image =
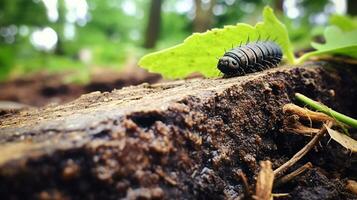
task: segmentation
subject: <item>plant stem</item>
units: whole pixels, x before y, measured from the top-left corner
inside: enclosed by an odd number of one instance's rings
[[[335,111],[323,104],[315,101],[299,93],[296,93],[295,96],[298,100],[304,103],[312,108],[316,110],[324,113],[330,116],[336,120],[350,126],[354,128],[357,128],[357,120],[340,113]]]

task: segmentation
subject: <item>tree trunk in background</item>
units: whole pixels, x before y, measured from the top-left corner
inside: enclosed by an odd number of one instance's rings
[[[283,13],[283,8],[284,0],[276,0],[275,2],[275,6],[274,10],[279,12],[282,13]]]
[[[357,1],[355,0],[347,0],[347,13],[352,16],[353,16],[357,15]]]
[[[65,55],[64,44],[64,25],[66,21],[66,12],[67,14],[66,6],[64,0],[59,0],[58,3],[58,20],[56,21],[56,25],[52,28],[54,28],[57,34],[58,39],[57,42],[54,52],[54,54],[59,55]]]
[[[210,28],[212,28],[211,27],[213,23],[213,14],[212,9],[216,2],[215,0],[212,0],[206,5],[202,3],[202,0],[195,0],[195,8],[196,6],[194,24],[193,31],[196,32],[203,32]]]
[[[161,16],[161,10],[162,0],[153,0],[151,1],[150,12],[148,22],[146,30],[146,34],[144,46],[146,48],[153,48],[155,45],[159,35],[160,30]]]

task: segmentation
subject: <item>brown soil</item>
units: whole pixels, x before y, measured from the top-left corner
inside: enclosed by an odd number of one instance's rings
[[[285,162],[308,142],[310,138],[286,133],[281,131],[283,119],[282,106],[287,103],[294,102],[294,93],[299,92],[324,103],[339,111],[351,116],[357,116],[357,109],[354,104],[357,100],[356,82],[352,80],[349,74],[325,71],[318,66],[326,66],[326,63],[312,63],[302,67],[282,67],[247,76],[225,79],[198,79],[165,83],[154,85],[145,84],[102,93],[98,92],[87,94],[74,101],[63,105],[24,110],[14,114],[6,114],[0,117],[0,153],[0,194],[5,199],[116,199],[120,198],[137,199],[227,199],[244,197],[245,189],[240,174],[244,173],[248,178],[249,185],[254,186],[256,177],[259,171],[259,161],[270,160],[274,170]],[[357,197],[345,189],[346,179],[357,179],[357,156],[349,152],[334,142],[327,143],[329,138],[325,137],[317,147],[294,166],[291,171],[310,161],[314,167],[290,182],[274,189],[272,193],[290,193],[285,199],[356,199]]]

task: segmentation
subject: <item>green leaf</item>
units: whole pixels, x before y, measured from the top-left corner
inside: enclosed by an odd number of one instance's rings
[[[186,39],[185,39],[183,43],[176,46],[146,55],[139,62],[139,66],[149,70],[151,72],[159,73],[166,78],[182,78],[194,72],[198,72],[207,77],[216,77],[220,73],[217,68],[217,58],[221,57],[224,53],[227,50],[242,43],[247,43],[248,37],[251,42],[259,39],[276,39],[276,42],[282,47],[283,53],[288,62],[293,63],[294,59],[293,50],[289,40],[287,31],[285,27],[276,17],[270,7],[265,7],[264,12],[263,10],[264,22],[257,23],[255,27],[247,24],[239,23],[234,26],[226,26],[222,29],[213,29],[204,33],[195,33]]]
[[[357,29],[357,18],[355,17],[353,18],[349,16],[339,15],[332,15],[329,19],[329,23],[332,25],[339,27],[341,30],[346,31],[352,31],[356,29]]]
[[[324,34],[325,40],[326,40],[325,44],[314,43],[310,44],[316,49],[316,51],[310,52],[305,54],[301,57],[298,59],[298,63],[301,63],[313,56],[321,55],[326,54],[331,55],[336,54],[349,56],[355,58],[357,58],[357,30],[352,31],[348,32],[342,32],[342,30],[335,26],[330,26],[325,29]]]

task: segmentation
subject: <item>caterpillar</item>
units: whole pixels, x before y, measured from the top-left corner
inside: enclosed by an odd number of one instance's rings
[[[226,77],[238,76],[242,76],[246,74],[260,71],[277,66],[280,62],[282,58],[282,51],[279,45],[272,41],[256,41],[258,42],[253,42],[233,48],[231,50],[224,53],[223,57],[220,58],[218,62],[217,67],[224,75]]]

